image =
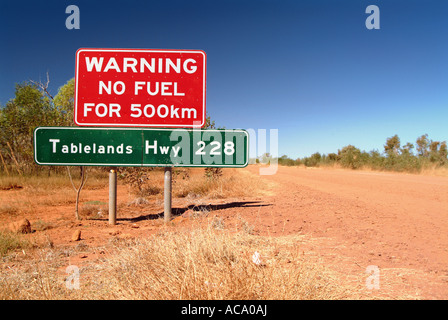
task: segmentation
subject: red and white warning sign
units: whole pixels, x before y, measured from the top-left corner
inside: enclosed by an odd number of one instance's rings
[[[205,124],[206,112],[205,104],[206,82],[206,53],[199,50],[108,49],[79,49],[76,54],[75,91],[74,104],[74,122],[80,126],[152,127],[201,127]]]

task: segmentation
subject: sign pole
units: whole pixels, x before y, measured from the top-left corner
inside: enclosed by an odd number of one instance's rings
[[[170,167],[165,167],[164,176],[164,219],[165,223],[169,222],[171,218],[172,208],[172,168]]]
[[[111,225],[115,225],[116,223],[116,219],[117,197],[117,173],[115,169],[111,169],[109,173],[109,224]]]

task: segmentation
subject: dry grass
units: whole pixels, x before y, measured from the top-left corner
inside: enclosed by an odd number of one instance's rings
[[[54,207],[68,205],[74,205],[75,201],[75,194],[73,189],[65,188],[61,188],[50,191],[40,190],[25,186],[24,188],[19,191],[7,191],[0,196],[0,216],[9,218],[21,215],[29,216],[30,214],[34,214],[38,211],[40,207]]]
[[[48,230],[53,228],[53,225],[51,223],[44,221],[40,219],[34,222],[33,223],[33,229],[36,231],[43,231]]]
[[[5,230],[0,230],[0,257],[4,257],[5,256],[11,251],[32,247],[32,245],[30,241],[21,235]]]
[[[0,176],[0,189],[16,189],[27,188],[36,192],[45,192],[55,190],[62,188],[72,188],[68,174],[54,174],[50,176],[43,175],[25,176],[16,175],[6,176],[4,175]],[[108,179],[107,172],[93,171],[89,173],[88,170],[88,177],[85,189],[93,189],[105,187],[108,183]],[[74,173],[74,183],[79,185],[79,177]]]
[[[446,166],[442,167],[430,166],[429,166],[422,168],[422,169],[420,173],[423,175],[437,176],[448,177],[448,169]]]
[[[287,299],[328,299],[341,298],[343,293],[327,281],[323,270],[313,264],[307,264],[296,251],[288,251],[276,256],[275,251],[278,245],[278,239],[262,239],[243,233],[233,234],[226,231],[218,231],[207,228],[172,233],[172,232],[163,233],[150,240],[138,242],[133,246],[120,250],[116,258],[110,261],[107,267],[111,283],[115,289],[112,298],[169,300],[178,299],[194,300],[199,299],[225,300],[232,299],[250,300]],[[258,251],[261,255],[261,264],[253,263],[253,255]]]
[[[52,241],[44,234],[41,234],[37,236],[28,236],[30,235],[16,233],[6,229],[2,229],[0,232],[0,258],[4,261],[14,259],[15,256],[29,250],[38,250],[42,248],[48,247],[52,247],[53,245]]]
[[[14,259],[21,262],[20,267],[12,265],[13,267],[7,266],[1,269],[0,273],[0,299],[5,300],[40,300],[44,299],[48,300],[65,299],[69,299],[73,296],[80,298],[77,294],[78,292],[68,291],[64,284],[65,275],[58,270],[65,265],[60,257],[65,253],[61,251],[58,252],[53,249],[42,249],[30,257],[27,253]]]
[[[19,207],[10,203],[6,203],[1,205],[0,206],[0,215],[17,216],[19,212]]]
[[[270,188],[266,182],[259,177],[247,171],[236,169],[224,168],[222,176],[214,178],[206,177],[204,169],[182,169],[182,171],[173,174],[173,184],[172,188],[174,197],[183,198],[187,197],[192,198],[202,198],[204,197],[218,199],[238,197],[267,195]],[[150,173],[150,179],[143,185],[142,190],[133,190],[137,197],[146,197],[155,196],[163,194],[164,172],[160,170],[155,170]]]
[[[93,203],[91,202],[84,203],[80,208],[80,216],[86,219],[91,219],[93,220],[98,219],[102,219],[108,216],[109,209],[107,203],[98,202],[99,201],[93,201]]]
[[[75,205],[75,193],[67,175],[59,174],[61,175],[43,176],[0,176],[0,190],[8,190],[0,196],[0,215],[12,217],[22,214],[28,215],[30,213],[35,213],[38,207],[52,207],[68,205]],[[92,189],[105,188],[108,184],[107,175],[102,175],[101,172],[94,172],[88,179],[85,189]],[[75,183],[78,183],[75,177]]]
[[[215,229],[211,222],[205,227],[197,227],[181,230],[167,228],[152,238],[136,240],[115,240],[109,249],[112,257],[80,269],[80,288],[76,290],[68,290],[65,285],[67,274],[61,272],[60,254],[54,249],[41,250],[38,261],[23,268],[3,269],[0,275],[2,289],[0,293],[0,299],[146,299],[167,300],[186,299],[190,300],[205,299],[219,300],[238,299],[244,300],[251,299],[269,300],[274,299],[340,299],[346,297],[347,293],[333,282],[330,273],[318,264],[309,261],[297,251],[301,239],[293,237],[267,238],[253,236],[244,232],[234,233],[224,230]],[[255,252],[260,253],[260,264],[255,263],[252,258]]]
[[[411,170],[411,169],[399,171],[397,170],[388,170],[384,168],[380,168],[369,165],[364,165],[359,169],[356,170],[375,172],[391,172],[397,174],[411,174],[420,175],[433,176],[448,177],[448,166],[440,166],[436,164],[430,163],[424,163],[420,169],[415,169]],[[354,170],[352,169],[344,168],[341,164],[337,163],[320,163],[318,167],[307,167],[303,165],[295,166],[298,167],[308,169],[314,169],[318,168],[323,169],[333,169]]]

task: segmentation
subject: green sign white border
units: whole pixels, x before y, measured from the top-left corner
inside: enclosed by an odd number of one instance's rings
[[[204,129],[206,130],[191,128],[138,128],[110,127],[107,128],[103,127],[50,127],[36,127],[33,134],[34,156],[34,160],[38,165],[71,166],[95,166],[118,167],[204,167],[202,168],[211,167],[236,168],[245,168],[249,163],[249,135],[247,131],[243,129]],[[196,132],[194,131],[223,132],[241,132],[245,134],[247,138],[246,149],[246,163],[239,165],[228,165],[222,164],[223,165],[184,164],[141,164],[143,163],[135,164],[113,164],[109,163],[105,164],[101,163],[97,163],[93,164],[89,163],[42,163],[37,160],[37,155],[36,134],[39,129],[55,129],[92,130],[100,130],[141,131],[189,131]]]

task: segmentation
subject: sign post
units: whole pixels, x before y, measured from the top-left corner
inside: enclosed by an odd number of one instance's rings
[[[114,225],[116,224],[116,220],[117,196],[117,174],[116,169],[111,169],[109,173],[109,223],[110,225]]]
[[[165,167],[164,172],[164,221],[168,223],[171,219],[172,203],[172,168],[170,167]]]

